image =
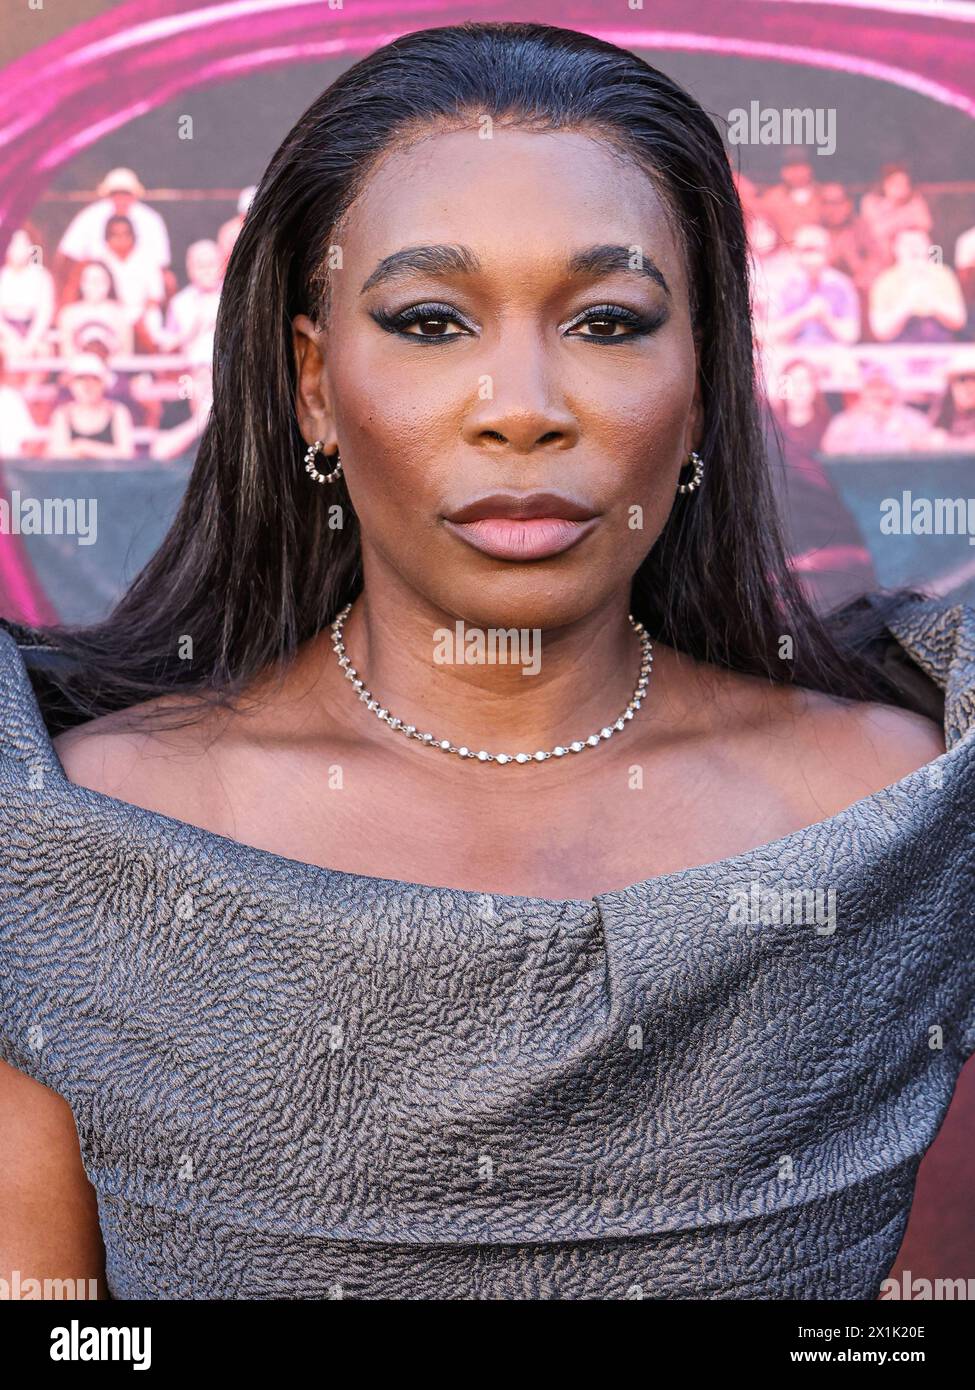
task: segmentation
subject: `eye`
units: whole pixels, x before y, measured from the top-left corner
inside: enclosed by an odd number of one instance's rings
[[[371,311],[371,315],[378,324],[387,331],[418,340],[437,343],[460,337],[464,333],[448,333],[443,331],[444,326],[450,324],[458,325],[466,331],[470,331],[451,306],[440,303],[427,303],[411,306],[395,314],[382,308]],[[425,331],[431,324],[441,331],[430,333]],[[408,331],[415,326],[419,328],[419,332]]]
[[[571,327],[592,326],[610,330],[571,335],[603,342],[620,341],[652,332],[667,319],[664,311],[648,318],[619,305],[607,304],[590,308]],[[629,330],[622,333],[615,332],[620,327]]]
[[[384,330],[427,343],[441,343],[470,334],[474,331],[449,304],[432,302],[410,306],[399,313],[380,308],[370,311],[372,317]],[[617,342],[652,333],[668,319],[666,309],[646,317],[620,305],[606,304],[589,308],[569,328],[595,327],[597,331],[569,335],[600,342]],[[446,332],[448,325],[457,325],[461,332]],[[432,327],[437,331],[427,332]]]

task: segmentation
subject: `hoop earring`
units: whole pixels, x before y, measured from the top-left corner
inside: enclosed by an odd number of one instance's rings
[[[323,441],[317,440],[309,446],[304,457],[305,470],[309,475],[311,480],[319,483],[332,482],[342,476],[342,467],[338,450],[334,456],[335,468],[331,471],[324,474],[318,471],[315,465],[315,460],[318,453],[324,449]]]
[[[677,487],[678,493],[686,494],[694,491],[699,487],[703,477],[704,469],[703,460],[697,452],[692,450],[689,454],[687,461],[693,464],[694,472],[690,481],[686,483],[679,483]]]

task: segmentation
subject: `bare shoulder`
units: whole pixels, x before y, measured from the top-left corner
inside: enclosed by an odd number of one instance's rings
[[[208,779],[205,773],[216,765],[212,745],[219,733],[220,717],[206,711],[195,721],[180,727],[156,727],[143,721],[143,714],[172,716],[179,701],[174,697],[162,696],[116,713],[107,714],[64,731],[52,740],[67,779],[93,791],[169,814],[199,812],[206,804]]]
[[[918,768],[936,759],[946,751],[944,732],[939,724],[926,716],[908,709],[877,702],[839,699],[820,692],[796,691],[800,720],[806,724],[804,732],[811,751],[820,752],[834,765],[845,767],[849,776],[863,780],[870,790],[878,790],[905,777]]]
[[[288,777],[288,756],[299,757],[315,744],[316,714],[324,713],[327,702],[314,697],[314,687],[302,699],[303,672],[294,664],[281,682],[271,667],[235,698],[217,705],[215,697],[174,691],[73,727],[52,739],[67,779],[104,795],[207,828],[221,829],[244,808],[260,807],[272,770],[283,766]]]
[[[945,752],[944,732],[937,722],[914,711],[874,701],[851,700],[796,686],[772,683],[760,677],[708,667],[708,736],[717,741],[736,767],[739,780],[763,786],[792,803],[797,813],[816,819],[835,814],[853,802],[896,783]]]
[[[810,812],[831,816],[854,802],[894,784],[946,752],[942,726],[919,712],[878,702],[846,699],[804,688],[784,686],[770,702],[768,750],[781,771],[783,781],[797,798],[808,798]]]

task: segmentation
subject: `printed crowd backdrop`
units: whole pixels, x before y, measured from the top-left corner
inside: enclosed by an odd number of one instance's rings
[[[214,325],[225,266],[268,158],[297,117],[342,70],[399,33],[466,20],[529,19],[587,31],[635,51],[692,91],[724,135],[748,226],[757,363],[764,395],[769,451],[795,569],[822,610],[864,589],[910,583],[944,598],[975,599],[975,6],[950,0],[695,0],[597,0],[389,4],[381,0],[145,0],[0,0],[0,615],[30,623],[89,621],[105,614],[160,541],[180,499],[208,411]],[[970,1274],[970,1208],[953,1212],[939,1174],[961,1171],[975,1121],[958,1100],[918,1176],[925,1217],[912,1221],[893,1274],[932,1278]]]
[[[266,161],[297,116],[346,66],[398,33],[469,19],[534,19],[592,32],[639,53],[694,92],[723,133],[749,227],[758,364],[764,384],[769,450],[795,568],[822,609],[864,589],[910,582],[938,595],[975,598],[975,341],[975,8],[945,0],[833,3],[656,0],[523,5],[426,3],[397,6],[329,0],[133,0],[117,5],[6,0],[0,110],[0,613],[27,621],[85,621],[105,613],[157,544],[181,496],[207,412],[213,328],[224,267]]]

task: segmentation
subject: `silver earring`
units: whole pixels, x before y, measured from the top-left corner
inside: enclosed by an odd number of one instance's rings
[[[678,483],[677,492],[684,494],[692,492],[698,488],[703,477],[704,467],[703,460],[697,452],[692,450],[689,454],[687,461],[693,464],[694,472],[690,481],[686,483]]]
[[[342,475],[342,468],[338,450],[334,456],[335,467],[329,472],[324,474],[318,471],[315,465],[316,455],[325,448],[322,440],[316,440],[313,444],[309,445],[304,458],[305,470],[313,481],[320,483],[333,482]]]

